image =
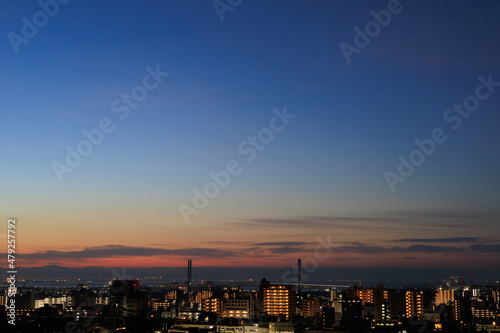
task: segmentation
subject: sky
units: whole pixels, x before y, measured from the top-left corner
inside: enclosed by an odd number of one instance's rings
[[[314,267],[448,267],[453,270],[500,271],[500,130],[500,3],[493,1],[284,1],[109,1],[45,0],[4,3],[0,11],[0,50],[2,189],[0,195],[1,241],[6,249],[8,219],[15,216],[17,266],[180,267],[192,258],[194,266],[251,267],[289,267],[299,258]]]

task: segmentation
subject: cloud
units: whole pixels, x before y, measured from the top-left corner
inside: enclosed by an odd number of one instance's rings
[[[417,229],[425,229],[431,227],[435,229],[445,229],[470,228],[472,223],[477,226],[494,226],[500,216],[500,212],[469,209],[461,210],[411,210],[378,212],[372,216],[294,216],[287,218],[266,218],[246,219],[231,221],[221,222],[225,227],[229,226],[237,228],[242,228],[249,227],[253,228],[314,229],[325,229],[329,228],[344,229],[362,228],[366,230],[375,229],[378,231],[387,230],[387,231]],[[467,237],[457,237],[455,242],[467,242]],[[454,242],[451,240],[447,241],[445,237],[442,242]],[[427,241],[424,238],[423,242],[433,242]],[[471,242],[478,239],[470,239]]]
[[[439,246],[419,245],[411,245],[410,247],[404,248],[397,247],[391,248],[388,250],[395,252],[401,252],[406,253],[410,252],[421,253],[433,253],[456,252],[463,252],[464,248],[459,247],[443,246]]]
[[[375,254],[398,253],[442,253],[459,252],[463,252],[466,250],[462,247],[440,246],[418,245],[412,245],[408,247],[392,247],[386,248],[379,246],[373,246],[357,243],[356,244],[344,246],[336,247],[332,250],[336,253],[344,253],[367,254]]]
[[[474,251],[482,253],[496,253],[500,254],[500,244],[483,245],[477,244],[479,245],[471,245],[470,248],[473,252]]]
[[[370,246],[362,244],[357,244],[355,245],[336,247],[333,249],[334,253],[346,253],[367,254],[377,254],[385,252],[387,252],[387,249],[380,246]]]
[[[398,242],[429,243],[459,243],[474,242],[479,240],[482,238],[470,237],[456,237],[454,238],[434,238],[436,239],[428,238],[414,238],[400,239],[394,240],[391,242]]]
[[[233,245],[237,244],[240,245],[246,242],[236,241],[203,241],[202,243],[210,244],[227,245]]]
[[[369,217],[330,216],[297,216],[299,217],[269,219],[271,218],[250,219],[228,222],[222,222],[223,224],[240,227],[242,226],[257,227],[266,227],[303,228],[310,229],[313,228],[331,228],[333,225],[336,228],[349,228],[358,227],[383,229],[382,223],[401,221],[391,218]],[[393,227],[387,226],[388,229]],[[373,222],[379,222],[376,224]]]
[[[149,257],[153,256],[170,255],[201,257],[213,257],[230,256],[235,255],[233,251],[208,248],[196,248],[174,249],[166,249],[146,247],[132,247],[120,245],[105,245],[107,246],[93,247],[89,247],[79,251],[62,251],[50,250],[39,252],[24,254],[21,255],[23,259],[40,260],[72,259],[101,258],[120,257],[127,256],[131,257],[136,256],[145,256]]]
[[[310,242],[293,242],[287,241],[289,242],[284,241],[286,242],[269,242],[257,243],[254,245],[259,246],[300,246],[314,244],[316,243]]]
[[[110,245],[95,247],[90,247],[77,251],[67,251],[49,250],[40,252],[21,254],[20,258],[27,260],[43,260],[56,262],[60,260],[73,260],[77,262],[87,259],[96,259],[120,257],[143,257],[166,256],[177,256],[197,258],[232,258],[236,260],[250,256],[264,258],[297,253],[306,254],[311,252],[311,245],[316,244],[309,242],[264,242],[256,243],[251,246],[229,250],[202,247],[194,248],[182,248],[170,249],[147,247],[133,247],[121,245]],[[339,243],[332,249],[333,255],[338,254],[382,255],[391,254],[413,254],[466,253],[466,252],[477,253],[500,254],[500,244],[477,244],[463,247],[457,246],[449,246],[418,244],[407,246],[398,246],[386,247],[355,242],[356,243]],[[469,238],[446,238],[444,242],[467,242]],[[439,239],[429,239],[429,243],[437,243]],[[477,240],[471,237],[472,240]]]
[[[301,247],[283,246],[284,247],[271,248],[270,251],[271,253],[276,254],[282,254],[293,253],[304,252],[304,249]]]
[[[463,209],[464,210],[410,210],[398,211],[389,213],[389,215],[402,216],[400,217],[413,218],[439,219],[468,220],[495,220],[500,216],[499,212],[491,211],[479,211],[471,209],[467,210]]]

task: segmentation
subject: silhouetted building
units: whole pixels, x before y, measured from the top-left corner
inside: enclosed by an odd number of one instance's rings
[[[322,307],[322,327],[328,329],[328,328],[332,328],[336,325],[336,320],[335,309],[333,308]]]
[[[90,291],[87,287],[83,287],[77,291],[75,291],[71,293],[70,302],[73,307],[75,307],[92,306],[96,304],[97,295],[91,289]]]
[[[111,299],[111,315],[118,318],[143,317],[147,316],[148,302],[148,293],[141,290],[141,286],[138,279],[136,280],[113,280],[110,287]]]
[[[319,299],[314,298],[310,296],[305,299],[300,300],[300,307],[301,315],[306,318],[310,318],[319,316],[319,315],[321,308]]]

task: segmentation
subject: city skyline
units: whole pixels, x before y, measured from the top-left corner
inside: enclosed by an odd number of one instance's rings
[[[17,267],[56,265],[71,267],[184,267],[187,259],[213,267],[288,267],[299,259],[315,258],[318,267],[360,267],[447,268],[458,271],[500,271],[499,149],[500,93],[500,4],[495,1],[434,3],[402,0],[350,3],[318,1],[244,1],[223,8],[210,1],[85,2],[55,1],[5,4],[0,12],[0,29],[4,37],[0,45],[3,124],[0,145],[4,160],[0,206],[4,228],[0,242],[6,251],[7,219],[16,218]]]

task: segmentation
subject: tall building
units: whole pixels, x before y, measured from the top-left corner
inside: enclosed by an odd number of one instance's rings
[[[344,300],[346,299],[342,300],[340,304],[342,308],[342,320],[350,321],[355,320],[355,321],[360,320],[362,319],[363,313],[363,307],[360,299],[350,299]]]
[[[435,297],[436,299],[435,303],[438,307],[440,304],[444,304],[447,305],[454,302],[454,290],[437,290],[436,293]]]
[[[75,291],[71,293],[70,302],[74,307],[83,306],[92,306],[96,304],[96,301],[97,297],[96,293],[84,286],[77,291]]]
[[[320,300],[312,297],[309,297],[301,300],[300,303],[301,306],[300,309],[302,316],[306,318],[311,318],[317,316],[319,316],[321,309],[321,307]]]
[[[141,290],[141,286],[138,279],[134,280],[114,280],[110,282],[111,304],[111,315],[119,318],[136,317],[146,317],[148,306],[148,296],[147,292]]]
[[[375,307],[375,319],[380,322],[393,321],[398,318],[401,311],[401,307],[400,296],[398,290],[392,289],[385,289],[382,285],[378,285],[376,289],[373,289],[373,303]]]
[[[263,289],[263,302],[264,312],[266,312],[272,316],[284,315],[288,319],[295,315],[296,303],[296,294],[294,285],[280,285],[273,284]]]
[[[373,303],[375,308],[375,319],[378,321],[387,321],[390,317],[390,309],[388,309],[387,301],[388,299],[388,291],[384,289],[383,285],[378,285],[377,288],[372,290],[372,301],[368,303]]]
[[[423,312],[423,291],[407,290],[404,296],[405,314],[407,318],[413,317],[413,316]]]
[[[203,299],[207,299],[213,296],[213,292],[209,290],[205,290],[198,292],[195,296],[194,304],[195,303],[201,304]]]
[[[404,294],[404,312],[407,318],[423,313],[427,310],[429,310],[433,299],[433,292],[429,291],[419,290],[407,290]]]
[[[500,291],[496,290],[493,290],[492,293],[492,298],[494,302],[499,303],[500,303]]]
[[[335,308],[331,308],[323,307],[322,310],[322,327],[326,329],[332,328],[335,326],[337,318],[336,317],[336,310]]]
[[[374,302],[374,289],[366,288],[364,289],[354,284],[353,288],[347,289],[346,292],[347,297],[352,300],[357,299],[361,300],[362,304],[362,305],[369,304],[373,304]]]
[[[455,300],[453,303],[453,310],[454,320],[459,321],[465,323],[472,323],[472,313],[470,297],[470,291],[463,291],[455,295]]]

